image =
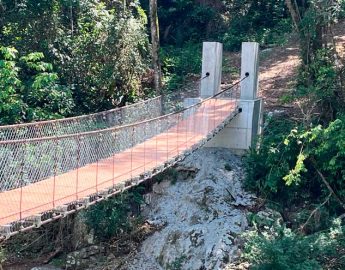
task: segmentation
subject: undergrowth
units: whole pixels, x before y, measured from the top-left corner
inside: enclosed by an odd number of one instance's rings
[[[188,43],[181,47],[166,46],[162,48],[161,52],[162,68],[164,75],[165,90],[168,92],[176,90],[184,86],[188,78],[196,74],[200,75],[201,69],[201,60],[202,52],[200,43],[196,44]]]
[[[257,230],[249,232],[243,237],[246,239],[243,257],[251,262],[254,266],[250,269],[261,270],[277,269],[282,270],[306,270],[329,269],[345,269],[345,239],[344,235],[345,229],[341,224],[341,219],[335,219],[330,229],[307,236],[302,235],[291,230],[283,226],[271,228],[271,232],[258,232]]]
[[[313,125],[306,127],[301,123],[295,122],[277,117],[268,118],[263,137],[260,138],[260,148],[251,150],[245,159],[245,167],[247,174],[245,185],[249,190],[254,191],[267,202],[267,206],[272,206],[282,214],[284,220],[282,225],[264,223],[264,231],[255,224],[259,219],[251,218],[256,229],[246,235],[244,258],[251,263],[254,269],[262,270],[271,269],[288,270],[345,269],[345,247],[344,226],[342,218],[344,212],[345,190],[344,182],[345,176],[345,118],[339,114],[339,118],[325,126],[319,125]]]
[[[94,231],[96,237],[100,240],[105,240],[110,239],[122,233],[128,233],[133,230],[140,214],[140,206],[143,202],[143,196],[144,188],[139,186],[130,191],[123,192],[119,195],[97,204],[84,213],[87,225]]]
[[[263,47],[282,45],[286,44],[288,39],[287,34],[292,32],[291,23],[290,19],[282,19],[274,25],[269,27],[261,26],[257,27],[252,25],[254,22],[243,17],[233,21],[232,26],[228,28],[228,29],[223,36],[222,39],[224,46],[227,50],[233,51],[239,50],[242,42],[249,42],[247,41],[257,42]]]

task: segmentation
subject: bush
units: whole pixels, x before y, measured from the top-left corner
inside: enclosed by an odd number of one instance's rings
[[[338,201],[345,201],[345,185],[343,179],[345,179],[345,151],[343,146],[345,145],[345,121],[344,117],[340,117],[326,127],[318,126],[311,128],[306,128],[302,126],[291,128],[293,123],[282,120],[272,119],[266,128],[266,133],[262,139],[260,148],[251,150],[245,161],[247,175],[246,186],[260,192],[266,197],[280,202],[284,205],[288,205],[292,202],[300,202],[306,199],[316,202],[324,201],[327,196],[331,193],[331,201],[336,202],[328,205],[328,209],[333,215],[340,214],[342,207]]]
[[[133,229],[134,223],[131,221],[130,216],[137,216],[140,211],[140,204],[143,203],[143,199],[142,194],[143,188],[138,187],[129,192],[124,192],[108,200],[99,203],[94,206],[85,212],[86,222],[89,228],[94,230],[96,236],[101,240],[106,240],[118,235],[121,233],[128,233]]]
[[[147,18],[138,4],[134,2],[129,8],[109,8],[101,1],[80,1],[77,7],[79,11],[75,34],[71,36],[63,35],[59,37],[59,46],[54,56],[58,58],[61,76],[65,81],[73,83],[75,101],[77,105],[76,113],[83,113],[96,112],[112,108],[122,100],[123,102],[132,101],[142,89],[141,80],[147,70],[149,62],[148,39],[146,33],[146,26]],[[65,61],[64,58],[70,58],[70,61]]]
[[[278,227],[274,228],[274,233],[260,233],[256,231],[245,234],[245,238],[246,242],[243,257],[249,261],[252,265],[251,269],[262,270],[276,269],[283,270],[298,270],[337,269],[344,269],[345,265],[344,253],[345,253],[344,229],[341,225],[340,220],[335,220],[333,226],[325,232],[318,233],[308,236],[304,236],[293,232],[289,229],[282,227]]]
[[[288,18],[280,21],[274,26],[270,28],[261,27],[261,26],[256,27],[250,26],[254,28],[247,29],[240,25],[242,25],[241,19],[234,21],[229,28],[224,34],[222,38],[222,41],[224,44],[225,49],[232,51],[239,50],[241,47],[242,42],[246,42],[250,41],[253,42],[257,42],[263,47],[274,45],[282,45],[286,43],[287,39],[286,34],[291,32],[291,22]]]
[[[312,244],[308,238],[303,238],[294,234],[289,230],[287,229],[279,233],[280,235],[276,237],[271,237],[266,234],[260,234],[256,232],[248,234],[246,240],[244,258],[250,261],[253,265],[252,269],[259,270],[279,269],[280,270],[313,270],[322,269],[320,265],[313,256]]]
[[[345,2],[344,0],[340,0],[340,12],[339,16],[342,20],[343,19],[345,18]]]
[[[334,65],[333,50],[329,48],[327,49],[323,49],[317,50],[313,59],[312,63],[306,66],[305,65],[300,68],[298,83],[296,91],[296,98],[309,100],[304,105],[303,111],[307,114],[312,114],[316,112],[321,112],[320,119],[324,122],[328,122],[335,119],[337,112],[344,112],[344,103],[342,99],[342,91],[339,89],[337,69]],[[310,118],[312,117],[307,115],[306,118]],[[315,108],[313,112],[310,108]]]
[[[268,117],[263,136],[260,139],[260,148],[258,149],[252,148],[244,160],[246,175],[245,186],[249,189],[260,193],[265,197],[272,198],[279,198],[283,202],[291,199],[293,191],[286,192],[287,188],[282,178],[289,172],[289,168],[295,163],[296,156],[298,153],[298,147],[285,149],[283,143],[284,139],[293,127],[294,127],[295,123],[289,120],[281,119],[274,117]]]
[[[132,101],[135,97],[142,94],[142,87],[141,82],[149,66],[148,37],[146,31],[147,17],[137,1],[131,1],[130,5],[124,1],[82,0],[74,1],[56,0],[52,1],[40,0],[35,1],[31,0],[20,1],[18,5],[9,0],[3,0],[0,6],[0,27],[1,45],[7,47],[14,47],[23,55],[33,52],[43,52],[48,62],[53,64],[61,86],[58,93],[54,92],[49,95],[49,99],[61,97],[54,106],[54,110],[58,107],[68,88],[72,93],[74,103],[73,114],[82,114],[110,109],[122,102]],[[11,113],[19,115],[18,111],[21,104],[14,104],[15,108]],[[42,118],[46,111],[39,111],[36,118]],[[30,71],[24,75],[31,76]],[[55,114],[50,117],[55,119]]]
[[[158,16],[160,21],[161,41],[163,45],[172,45],[180,47],[189,42],[200,43],[207,39],[215,39],[220,31],[224,26],[224,16],[222,16],[223,10],[219,9],[215,1],[176,0],[175,0],[171,0],[167,1],[158,1]],[[148,1],[141,1],[142,5],[147,11],[149,10]]]
[[[292,24],[287,13],[286,12],[284,0],[266,1],[260,1],[246,0],[244,1],[233,1],[227,4],[228,9],[231,16],[229,20],[228,28],[222,36],[224,47],[229,50],[239,50],[242,42],[247,41],[255,41],[259,43],[263,46],[274,44],[281,44],[285,42],[285,34],[291,32],[292,28]],[[270,17],[266,15],[270,13]]]
[[[169,46],[162,48],[161,52],[162,66],[162,70],[165,76],[166,89],[169,91],[177,89],[182,86],[188,76],[194,74],[201,75],[202,53],[201,44],[188,43],[184,46],[180,48]]]
[[[53,70],[53,66],[49,63],[43,61],[44,57],[43,53],[38,52],[30,53],[24,56],[18,57],[18,51],[12,47],[0,47],[0,85],[2,92],[0,96],[0,124],[12,124],[17,123],[60,118],[64,116],[68,116],[71,112],[74,105],[71,90],[59,84],[59,79],[57,75]]]

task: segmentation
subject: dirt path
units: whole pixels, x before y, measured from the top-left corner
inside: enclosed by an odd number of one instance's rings
[[[285,104],[284,99],[295,87],[300,61],[299,56],[300,52],[298,39],[295,37],[291,37],[285,45],[263,50],[260,52],[259,96],[264,97],[265,111],[283,110],[287,112],[293,112],[299,110],[295,104]],[[223,76],[223,83],[226,85],[237,79],[240,71],[241,62],[240,57],[240,53],[231,53],[225,52],[224,56],[225,58]],[[333,30],[337,51],[340,57],[345,57],[345,20],[336,25]]]
[[[298,40],[292,37],[287,44],[283,46],[279,46],[269,49],[265,49],[260,52],[259,96],[264,98],[265,106],[265,111],[282,110],[289,110],[294,106],[288,106],[283,103],[283,97],[291,92],[294,87],[299,65],[300,64],[299,55]],[[237,79],[240,71],[241,62],[240,53],[225,53],[225,58],[223,80],[223,84],[230,84],[232,81]]]
[[[272,48],[272,49],[262,51],[261,55],[261,59],[259,81],[260,89],[259,96],[263,97],[264,99],[266,110],[271,111],[275,109],[289,109],[293,106],[286,106],[283,101],[284,96],[288,95],[293,89],[295,85],[299,66],[300,64],[298,42],[297,40],[292,40],[285,46]]]

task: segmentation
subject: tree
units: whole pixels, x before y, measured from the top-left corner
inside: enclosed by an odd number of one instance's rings
[[[52,64],[59,79],[59,86],[71,89],[74,105],[72,115],[83,114],[105,110],[133,101],[136,97],[144,94],[142,79],[147,73],[150,58],[149,51],[149,41],[147,35],[147,18],[138,1],[80,0],[16,0],[0,0],[0,46],[17,48],[19,55],[27,55],[34,52],[44,53],[45,61]]]
[[[290,0],[285,0],[296,29],[299,35],[302,65],[301,65],[296,94],[299,96],[299,105],[304,116],[305,125],[308,126],[315,115],[319,115],[319,119],[326,124],[330,121],[335,119],[337,114],[343,110],[345,98],[345,92],[342,83],[342,69],[340,64],[334,65],[342,61],[336,50],[332,27],[337,20],[341,11],[341,0],[321,0],[317,1],[309,0],[302,1]]]
[[[159,59],[159,25],[157,11],[157,0],[150,0],[150,9],[151,31],[152,53],[152,59],[154,71],[154,86],[157,93],[157,94],[161,94],[161,83],[162,85],[161,76],[161,67]]]
[[[18,57],[18,52],[15,48],[9,47],[4,47],[0,46],[0,84],[1,88],[0,95],[0,124],[13,124],[23,122],[27,122],[59,118],[70,115],[74,105],[70,89],[59,84],[59,79],[57,74],[53,71],[53,67],[50,63],[44,62],[44,54],[37,52]]]
[[[292,0],[285,0],[286,6],[287,6],[289,11],[295,28],[298,29],[301,19],[299,12],[298,6],[296,5],[296,1],[292,2]]]

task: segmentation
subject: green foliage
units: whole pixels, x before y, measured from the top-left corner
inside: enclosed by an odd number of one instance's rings
[[[22,57],[18,58],[18,51],[12,47],[0,47],[0,84],[2,88],[0,96],[0,114],[1,112],[0,124],[12,124],[27,121],[33,121],[58,118],[69,115],[74,105],[71,92],[67,88],[60,85],[58,75],[53,72],[52,64],[43,61],[44,57],[43,53],[30,53]]]
[[[228,171],[232,171],[233,170],[232,166],[228,163],[226,163],[224,167],[224,169]]]
[[[290,168],[294,165],[299,150],[297,146],[290,145],[287,148],[283,143],[287,135],[294,126],[295,123],[287,120],[272,118],[268,118],[264,134],[260,140],[260,148],[256,149],[252,148],[249,153],[245,158],[245,165],[247,176],[245,184],[248,188],[258,191],[269,197],[274,197],[277,192],[281,197],[282,201],[286,200],[290,194],[292,197],[293,190],[289,193],[285,192],[286,188],[283,178],[288,173]]]
[[[340,4],[340,7],[339,18],[344,19],[345,17],[345,1],[343,0],[339,0]]]
[[[65,81],[70,82],[74,85],[75,99],[78,106],[77,110],[81,112],[99,111],[111,108],[118,103],[124,97],[128,100],[139,94],[141,87],[141,79],[147,68],[148,44],[145,26],[146,19],[141,11],[139,5],[133,12],[131,9],[119,12],[115,9],[110,9],[102,2],[96,4],[89,1],[80,1],[78,8],[79,12],[78,22],[74,29],[75,33],[70,36],[61,35],[55,57],[58,58],[60,63],[64,63],[66,58],[70,60],[66,64],[60,65],[60,71]],[[138,19],[132,14],[137,11],[140,15]]]
[[[331,30],[330,28],[338,19],[342,8],[341,4],[342,0],[333,1],[325,0],[318,1],[305,1],[301,2],[299,8],[301,19],[298,26],[298,31],[300,36],[301,54],[303,65],[307,66],[312,63],[318,51],[323,48],[329,48],[328,42],[324,35],[326,32]],[[328,8],[324,9],[326,5]]]
[[[230,1],[212,0],[201,1],[193,0],[171,0],[169,1],[158,1],[159,8],[160,28],[160,34],[163,45],[171,45],[181,47],[187,43],[200,43],[205,40],[216,41],[221,40],[224,44],[225,48],[232,50],[239,49],[242,41],[255,41],[259,42],[263,45],[278,44],[285,42],[285,34],[291,31],[291,24],[286,11],[284,0],[257,1],[251,0],[234,0]],[[148,1],[141,1],[145,9],[148,10]]]
[[[291,22],[287,15],[284,0],[274,1],[259,1],[247,0],[245,1],[230,1],[227,4],[228,11],[231,16],[228,27],[223,35],[222,39],[226,48],[230,50],[236,50],[240,49],[241,43],[245,41],[254,41],[260,43],[262,46],[274,44],[281,44],[285,42],[285,34],[291,32]],[[270,13],[270,17],[266,15]]]
[[[187,77],[193,74],[200,74],[201,70],[201,61],[202,63],[201,54],[201,44],[196,44],[189,43],[181,48],[177,48],[172,46],[163,47],[161,51],[162,66],[162,70],[165,76],[166,90],[170,91],[175,90],[181,87],[185,82]]]
[[[224,20],[222,16],[222,11],[218,8],[221,4],[219,0],[213,1],[178,0],[171,0],[167,1],[158,1],[158,14],[160,22],[160,32],[161,40],[163,45],[174,45],[181,48],[186,43],[200,43],[207,39],[215,39],[222,28],[224,24]],[[142,5],[147,11],[149,10],[148,1],[141,1]]]
[[[344,199],[345,197],[345,186],[344,182],[345,178],[345,152],[344,148],[345,142],[345,122],[343,117],[330,123],[328,127],[324,128],[320,125],[307,131],[299,133],[292,137],[292,142],[288,143],[299,144],[301,147],[301,152],[298,156],[304,156],[303,160],[297,159],[296,167],[300,166],[303,167],[309,165],[311,168],[308,177],[311,177],[316,169],[322,172],[324,176],[332,187],[336,190],[339,196]],[[305,170],[294,172],[290,171],[288,176],[290,176],[293,182],[299,181],[300,178],[303,177],[303,173],[308,172]],[[326,192],[326,188],[322,189]]]
[[[344,149],[345,141],[345,122],[343,118],[340,118],[335,121],[330,123],[327,127],[318,126],[308,129],[302,127],[292,128],[291,131],[287,131],[292,124],[285,121],[275,120],[271,120],[267,127],[267,134],[262,138],[260,148],[257,150],[252,149],[246,160],[246,164],[247,178],[246,183],[247,187],[258,190],[270,198],[279,200],[282,203],[287,205],[293,200],[301,200],[303,196],[319,201],[324,198],[329,194],[329,190],[320,177],[317,171],[321,172],[332,188],[336,191],[337,195],[341,200],[345,200],[345,153]],[[335,214],[340,205],[334,204],[327,208]]]
[[[86,222],[90,229],[93,229],[97,237],[102,240],[106,240],[111,238],[124,232],[130,232],[134,225],[130,218],[131,215],[137,215],[139,211],[140,204],[144,203],[142,195],[143,189],[144,188],[138,187],[132,191],[128,192],[124,192],[117,196],[108,200],[99,203],[85,212]]]
[[[331,48],[321,49],[317,50],[312,62],[306,66],[302,66],[300,70],[298,85],[296,91],[296,98],[307,97],[310,101],[318,104],[318,109],[323,112],[322,117],[323,119],[328,121],[334,119],[336,113],[344,111],[344,105],[342,101],[339,97],[341,95],[341,91],[339,88],[337,71],[334,62],[333,50]]]
[[[263,26],[252,25],[252,21],[249,25],[241,21],[246,20],[250,21],[250,16],[246,17],[242,17],[237,20],[235,20],[229,29],[222,38],[223,43],[225,48],[229,50],[239,50],[241,46],[242,42],[258,42],[262,47],[276,45],[283,45],[287,40],[286,34],[291,32],[291,21],[288,19],[283,19],[275,25],[270,28],[266,28]]]
[[[307,172],[304,162],[306,158],[304,154],[302,153],[300,153],[297,157],[296,164],[294,168],[290,169],[289,173],[285,176],[284,175],[283,180],[287,183],[285,184],[289,186],[292,185],[294,182],[294,184],[298,184],[302,181],[301,178],[301,174],[305,172]]]
[[[332,228],[324,232],[318,233],[308,236],[303,236],[293,232],[289,229],[279,226],[274,227],[274,233],[265,232],[261,233],[256,231],[250,232],[245,235],[245,247],[243,257],[252,263],[252,269],[263,270],[274,269],[285,270],[297,270],[336,269],[344,269],[345,265],[344,254],[345,243],[344,238],[344,227],[341,226],[340,220],[335,220]]]
[[[322,269],[318,262],[313,257],[313,253],[312,244],[306,238],[298,237],[289,230],[285,230],[280,233],[279,237],[272,239],[270,239],[269,235],[260,235],[256,233],[249,234],[245,246],[245,258],[255,265],[251,269],[262,270],[274,269],[287,270],[313,270]]]
[[[1,46],[8,48],[16,48],[24,57],[20,58],[21,64],[16,65],[21,71],[21,75],[28,78],[17,78],[28,88],[35,88],[35,93],[39,93],[38,88],[46,90],[40,92],[35,106],[36,110],[30,112],[25,121],[41,119],[56,118],[70,113],[72,103],[74,103],[73,114],[89,113],[112,108],[122,102],[130,101],[141,92],[141,80],[148,67],[148,39],[146,33],[147,18],[137,1],[131,1],[130,5],[124,8],[122,1],[84,0],[55,0],[51,1],[41,0],[20,0],[16,2],[5,0],[0,4],[0,28]],[[11,111],[7,108],[7,115],[12,114],[14,119],[4,119],[3,123],[13,123],[22,121],[19,111],[24,110],[26,115],[26,104],[20,104],[12,92],[6,104],[11,104]],[[42,105],[42,95],[47,95],[49,109]],[[25,98],[32,100],[36,97],[30,96],[31,90],[24,92]],[[7,52],[8,56],[15,56],[17,52]],[[42,60],[43,55],[49,64],[45,64]],[[59,87],[53,85],[53,81],[58,82]],[[67,101],[72,96],[73,102]]]
[[[160,183],[165,180],[167,180],[174,184],[177,182],[179,172],[178,174],[178,172],[175,168],[171,167],[173,168],[169,168],[160,173],[155,176],[154,176],[153,180],[158,183]]]
[[[0,52],[2,56],[0,59],[0,84],[2,89],[0,93],[0,112],[1,116],[0,120],[0,124],[15,123],[19,122],[21,120],[21,116],[24,105],[20,97],[19,92],[22,86],[22,83],[19,78],[19,69],[16,65],[15,59],[16,59],[17,52],[14,48],[6,47],[0,47]]]
[[[178,76],[183,76],[183,75],[199,73],[201,68],[201,45],[199,44],[187,43],[184,47],[180,48],[175,47],[171,46],[163,47],[161,52],[162,64],[162,69],[165,74],[174,74]]]

